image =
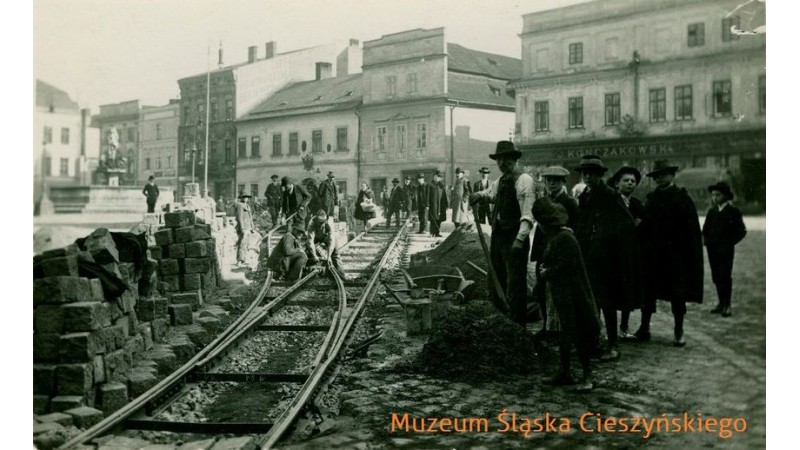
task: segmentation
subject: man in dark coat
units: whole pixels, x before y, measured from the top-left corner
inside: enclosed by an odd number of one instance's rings
[[[702,230],[703,239],[707,252],[712,275],[712,280],[715,285],[719,301],[711,313],[720,314],[724,317],[731,317],[732,275],[732,270],[735,251],[735,246],[746,236],[746,230],[740,210],[731,204],[734,196],[730,186],[723,181],[707,187],[711,193],[713,206],[708,211]]]
[[[540,262],[540,277],[547,283],[560,326],[560,372],[548,382],[557,385],[574,384],[570,369],[571,349],[575,345],[583,370],[580,390],[592,389],[590,354],[597,344],[596,340],[600,329],[598,314],[578,242],[570,228],[566,227],[568,216],[566,209],[546,196],[538,200],[533,204],[532,213],[537,223],[537,233],[544,232],[547,236],[547,243]]]
[[[645,276],[645,303],[642,309],[642,323],[640,328],[635,334],[640,341],[648,340],[650,336],[649,328],[651,315],[656,311],[656,299],[670,301],[675,322],[673,346],[681,347],[685,345],[683,327],[687,302],[702,303],[703,291],[703,260],[702,239],[698,216],[693,202],[684,188],[679,188],[672,182],[679,167],[659,159],[647,175],[655,180],[657,187],[647,195],[644,218],[639,230],[642,241],[642,248]]]
[[[492,215],[492,230],[490,246],[490,258],[492,267],[507,298],[511,319],[524,327],[527,320],[527,262],[530,245],[529,235],[533,225],[532,208],[534,202],[533,183],[532,177],[518,169],[517,161],[522,155],[510,141],[499,141],[494,154],[489,157],[497,162],[498,167],[503,174],[499,179],[493,182],[489,189],[473,193],[470,197],[470,203],[473,207],[486,198],[493,201],[495,206]],[[499,304],[494,287],[490,284],[490,297],[496,305]]]
[[[327,217],[333,217],[336,222],[335,207],[339,206],[338,192],[338,188],[335,182],[335,177],[333,172],[328,172],[326,180],[321,183],[318,189],[318,194],[322,204],[321,209],[325,210]]]
[[[307,210],[312,198],[311,194],[301,185],[295,184],[293,179],[285,176],[281,179],[281,185],[283,189],[283,194],[281,207],[284,212],[285,217],[284,221],[291,224],[292,221],[285,219],[296,213],[296,219],[293,223],[299,223],[305,225],[308,214]]]
[[[411,179],[408,177],[404,177],[403,194],[403,203],[402,207],[405,214],[405,218],[410,217],[411,213],[416,210],[416,187],[411,183]]]
[[[289,281],[294,282],[300,279],[308,258],[306,252],[307,240],[304,227],[299,223],[291,227],[291,232],[285,234],[278,243],[268,257],[267,267],[275,273],[277,278],[284,278]]]
[[[398,228],[400,225],[401,212],[403,208],[403,204],[405,200],[405,193],[403,188],[399,184],[399,179],[395,177],[392,181],[392,187],[389,193],[390,198],[389,203],[386,224],[387,228],[390,226],[391,218],[394,213],[395,217],[395,221]]]
[[[636,286],[627,279],[627,274],[634,270],[633,266],[636,262],[635,253],[634,220],[617,192],[606,184],[602,178],[607,169],[600,158],[594,155],[585,155],[575,170],[581,174],[582,180],[587,186],[578,198],[579,212],[576,235],[580,244],[594,296],[605,322],[608,345],[601,357],[601,361],[612,361],[618,359],[620,355],[617,346],[617,311],[631,310],[637,307],[641,299],[637,292]]]
[[[469,222],[468,213],[469,206],[468,201],[469,196],[472,192],[471,186],[468,180],[464,178],[465,171],[459,167],[455,169],[456,179],[453,185],[450,197],[450,204],[452,221],[457,228],[461,223]]]
[[[567,220],[565,226],[575,232],[578,218],[578,204],[569,194],[566,189],[566,181],[569,174],[568,170],[559,166],[552,166],[545,169],[542,173],[547,189],[547,197],[553,202],[562,206],[567,214]],[[542,258],[547,244],[547,235],[541,231],[537,224],[533,239],[530,260],[537,262],[537,283],[534,288],[533,297],[538,300],[543,321],[541,332],[545,334],[548,330],[548,318],[547,299],[544,282],[538,282]]]
[[[441,223],[446,220],[446,212],[449,202],[449,196],[445,186],[442,181],[443,173],[437,169],[433,176],[433,182],[430,187],[428,199],[428,211],[430,223],[430,235],[434,237],[441,237],[440,230]]]
[[[271,227],[275,227],[278,223],[282,200],[282,191],[278,175],[274,174],[271,177],[272,183],[268,185],[265,191],[265,196],[268,210],[271,222]]]
[[[484,224],[484,223],[489,224],[491,213],[491,207],[488,199],[482,199],[473,210],[477,218],[479,223]],[[482,178],[474,183],[472,191],[475,192],[479,192],[488,189],[491,184],[489,178],[490,170],[486,167],[482,167],[479,171]]]
[[[146,196],[147,210],[148,213],[153,213],[155,208],[156,203],[160,193],[158,188],[155,182],[155,178],[151,175],[148,179],[148,183],[144,187],[142,193]]]
[[[419,223],[420,223],[418,233],[419,234],[425,233],[426,224],[428,215],[428,209],[431,186],[426,184],[424,174],[420,173],[417,178],[418,185],[416,189],[416,201]]]

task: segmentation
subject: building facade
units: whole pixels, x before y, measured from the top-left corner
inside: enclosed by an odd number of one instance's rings
[[[506,93],[505,83],[522,75],[519,59],[467,49],[459,45],[447,42],[444,28],[418,29],[384,36],[375,40],[364,42],[363,61],[364,99],[359,111],[361,122],[361,147],[359,153],[359,180],[368,182],[375,191],[379,191],[395,177],[415,177],[419,172],[429,176],[437,169],[446,172],[445,183],[451,184],[456,167],[460,167],[477,180],[477,170],[491,162],[488,158],[498,140],[508,139],[514,127],[514,99]]]
[[[516,95],[515,141],[524,154],[523,161],[532,173],[549,164],[575,165],[584,154],[597,154],[613,169],[627,163],[647,172],[657,158],[678,162],[683,172],[701,174],[731,178],[742,201],[753,205],[755,210],[765,208],[766,165],[766,35],[750,32],[765,23],[764,4],[756,1],[737,9],[741,2],[722,0],[605,0],[523,15],[522,46],[523,77],[508,84]],[[646,179],[642,190],[650,188]],[[691,186],[702,191],[706,186]]]
[[[99,114],[92,118],[93,126],[99,129],[100,137],[99,144],[101,159],[109,155],[111,136],[115,135],[118,141],[117,155],[125,159],[125,173],[120,176],[119,185],[133,185],[142,184],[144,180],[140,179],[140,163],[139,123],[142,112],[153,107],[141,105],[138,99],[113,104],[101,105]],[[95,180],[98,184],[102,180]]]
[[[206,114],[209,116],[208,142],[208,190],[215,199],[221,196],[228,198],[235,196],[237,186],[238,140],[235,120],[244,116],[271,95],[291,82],[315,80],[318,61],[329,63],[332,73],[349,73],[360,70],[360,51],[357,39],[347,42],[337,42],[279,54],[275,42],[265,43],[265,56],[260,59],[257,46],[248,47],[248,62],[222,67],[208,74],[198,74],[178,81],[181,94],[181,124],[178,131],[179,172],[182,179],[190,179],[193,163],[196,181],[203,182]],[[206,112],[206,77],[210,77],[209,108]],[[178,189],[182,196],[183,182]]]
[[[33,162],[34,184],[34,205],[38,204],[44,189],[51,187],[85,185],[91,182],[90,162],[97,159],[99,134],[97,130],[89,127],[91,118],[88,109],[81,109],[77,103],[71,99],[67,93],[40,80],[36,80],[33,125]]]
[[[137,178],[142,181],[146,181],[150,176],[154,176],[157,185],[172,188],[174,192],[179,183],[177,168],[178,168],[178,128],[180,124],[180,100],[171,100],[169,104],[163,106],[148,108],[141,111],[139,122],[139,143],[140,147],[138,164],[139,172]]]
[[[342,195],[357,195],[357,175],[359,118],[356,110],[362,99],[362,75],[358,74],[327,78],[332,72],[330,65],[320,63],[319,80],[291,84],[277,92],[236,122],[238,135],[237,146],[237,192],[244,192],[261,199],[272,175],[293,177],[299,182],[314,180],[317,184],[326,179],[328,171],[334,172]]]

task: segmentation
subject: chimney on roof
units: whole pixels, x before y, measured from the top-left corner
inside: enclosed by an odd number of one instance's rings
[[[350,38],[349,41],[349,45],[352,46],[359,46],[359,41],[358,39]]]
[[[256,61],[257,57],[257,46],[251,46],[249,47],[248,48],[248,63],[252,63]]]
[[[220,40],[220,44],[218,52],[218,66],[220,69],[223,68],[224,65],[223,60],[223,52],[222,43]]]
[[[332,64],[327,62],[316,62],[316,80],[326,79],[332,77]]]
[[[270,41],[265,44],[266,52],[265,59],[270,59],[274,57],[276,55],[277,51],[277,45],[275,41]]]

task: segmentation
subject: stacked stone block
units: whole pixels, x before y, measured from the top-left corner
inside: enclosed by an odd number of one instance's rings
[[[34,389],[34,413],[41,414],[52,412],[75,412],[76,408],[95,407],[108,414],[128,402],[128,376],[135,357],[164,338],[168,322],[167,299],[149,296],[140,299],[139,287],[145,272],[141,263],[136,265],[130,252],[118,249],[108,229],[98,229],[85,239],[81,247],[75,244],[34,257],[34,365],[33,369]],[[100,264],[125,282],[130,287],[117,298],[107,298],[100,280],[83,277],[79,266],[81,261],[90,261]],[[87,426],[95,417],[87,413],[89,418],[82,422]]]

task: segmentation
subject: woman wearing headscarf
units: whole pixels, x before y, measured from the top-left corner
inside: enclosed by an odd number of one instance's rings
[[[360,190],[357,197],[354,215],[355,219],[363,221],[364,229],[367,229],[368,220],[376,217],[375,208],[376,207],[374,202],[375,198],[374,192],[371,189],[366,182],[362,182],[360,186]]]

